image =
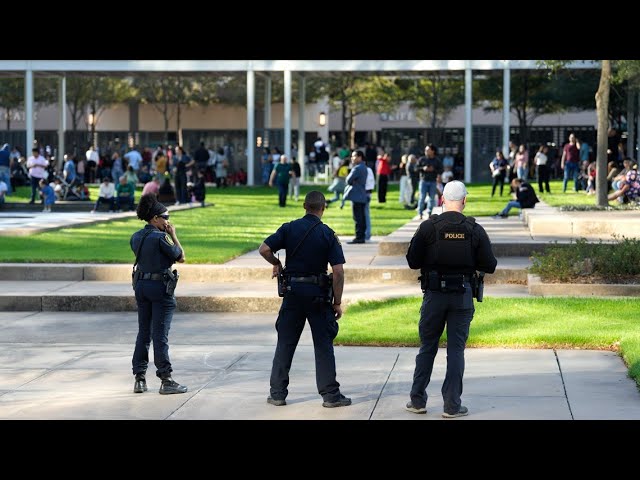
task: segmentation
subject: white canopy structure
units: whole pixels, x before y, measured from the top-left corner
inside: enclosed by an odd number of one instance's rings
[[[59,151],[64,152],[64,145],[66,90],[65,75],[132,76],[138,74],[152,75],[173,74],[225,74],[245,72],[247,85],[247,145],[255,144],[255,74],[281,72],[284,76],[284,143],[285,153],[290,159],[291,149],[291,111],[292,75],[296,74],[300,83],[300,109],[305,105],[305,75],[340,75],[349,73],[403,76],[433,71],[464,71],[465,85],[465,160],[470,159],[472,150],[472,71],[477,70],[481,71],[504,70],[504,105],[510,105],[510,71],[516,69],[540,69],[535,60],[218,60],[8,60],[0,60],[0,76],[25,76],[26,146],[32,145],[35,137],[33,117],[34,107],[33,76],[60,76],[59,91],[60,114],[59,131]],[[509,108],[503,108],[502,149],[508,155],[509,128]],[[299,114],[299,142],[298,153],[300,165],[304,169],[304,116]],[[255,154],[252,148],[247,149],[247,173],[249,185],[254,185]],[[582,69],[600,68],[598,62],[572,62],[567,68]],[[464,181],[470,183],[472,176],[471,161],[465,161]],[[270,98],[270,92],[265,92],[265,98]]]

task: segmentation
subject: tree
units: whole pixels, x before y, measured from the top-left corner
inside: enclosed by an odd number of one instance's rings
[[[19,109],[24,108],[24,101],[25,93],[24,86],[25,82],[23,77],[19,78],[8,78],[0,79],[0,107],[5,108],[6,112],[7,130],[11,129],[11,112]],[[55,79],[49,78],[34,78],[34,101],[36,110],[44,105],[54,103],[56,98],[56,88]]]
[[[87,82],[85,78],[75,77],[68,77],[66,84],[67,90],[66,94],[67,106],[71,115],[72,129],[74,133],[78,131],[78,125],[80,121],[85,113],[91,97],[91,88],[89,82]]]
[[[529,128],[540,115],[560,112],[585,110],[593,108],[593,91],[598,81],[591,72],[582,72],[578,74],[570,75],[565,72],[551,78],[546,71],[523,70],[511,72],[510,105],[511,111],[515,113],[518,119],[521,144],[528,144],[528,136]],[[503,79],[502,75],[491,75],[477,82],[477,98],[486,103],[484,111],[503,111]]]
[[[89,111],[92,121],[89,126],[91,142],[95,146],[95,134],[97,125],[103,112],[112,105],[125,102],[133,96],[134,92],[132,88],[130,80],[117,78],[103,77],[94,77],[88,80],[89,88]]]
[[[10,130],[11,120],[11,112],[20,109],[24,103],[24,78],[4,78],[0,80],[0,106],[6,110],[6,114],[7,130]]]
[[[601,60],[600,79],[598,89],[595,94],[597,118],[597,144],[596,167],[596,204],[603,207],[608,205],[607,162],[607,145],[609,101],[612,67],[612,60]],[[540,65],[547,66],[554,73],[566,66],[571,61],[563,60],[554,60],[550,61],[540,61]]]
[[[150,104],[162,114],[164,122],[164,143],[168,143],[168,139],[169,121],[175,112],[169,107],[174,103],[176,83],[174,78],[164,76],[155,78],[135,78],[134,85],[138,91],[140,99],[144,103]]]
[[[324,92],[328,95],[330,102],[340,106],[342,113],[342,126],[343,138],[346,138],[346,132],[349,132],[349,144],[351,148],[355,148],[356,116],[363,113],[382,113],[395,108],[401,96],[400,90],[392,78],[376,76],[372,77],[359,75],[346,75],[328,79],[324,82],[325,86]]]
[[[411,107],[416,113],[416,117],[426,123],[432,129],[442,127],[450,114],[455,108],[464,103],[464,82],[458,78],[438,72],[432,72],[425,75],[425,78],[418,79],[398,80],[397,83],[402,90],[404,99],[410,102]]]

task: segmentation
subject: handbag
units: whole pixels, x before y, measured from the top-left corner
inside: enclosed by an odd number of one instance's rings
[[[493,178],[500,176],[502,172],[501,171],[500,169],[495,169],[492,173],[492,177],[495,177]]]

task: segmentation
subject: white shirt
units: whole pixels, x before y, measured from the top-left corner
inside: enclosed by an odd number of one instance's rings
[[[92,161],[96,162],[96,165],[99,161],[99,156],[97,151],[91,149],[86,152],[86,160],[88,161]]]
[[[115,188],[114,183],[110,182],[106,185],[103,181],[100,185],[99,192],[99,197],[102,197],[106,199],[109,199],[113,197],[115,192]]]
[[[546,165],[547,161],[548,160],[546,155],[544,153],[540,152],[537,152],[535,158],[535,164],[538,165]]]
[[[39,155],[38,157],[30,156],[27,161],[27,166],[29,169],[29,173],[31,177],[38,178],[40,179],[45,177],[45,169],[48,165],[48,161],[43,157]]]
[[[370,167],[367,167],[367,178],[365,184],[365,190],[369,191],[374,189],[375,187],[375,177],[373,171]]]

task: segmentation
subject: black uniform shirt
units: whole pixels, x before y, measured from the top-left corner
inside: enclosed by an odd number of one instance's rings
[[[420,224],[411,241],[406,257],[410,268],[415,269],[420,269],[424,272],[436,270],[442,273],[448,270],[449,264],[454,263],[458,259],[453,259],[442,256],[438,258],[436,246],[436,231],[433,221],[436,216],[432,215],[429,219]],[[495,272],[497,261],[492,250],[490,240],[483,227],[474,222],[472,233],[472,254],[475,261],[475,270],[491,273]],[[455,225],[460,225],[465,222],[466,216],[456,211],[451,211],[438,215],[442,220]]]
[[[135,255],[144,235],[151,230],[144,240],[138,259],[138,269],[144,273],[160,273],[171,267],[182,254],[182,249],[175,245],[170,235],[158,229],[152,225],[147,224],[144,228],[134,233],[130,240],[130,245],[134,254]]]
[[[293,256],[291,254],[305,234],[312,226],[321,220],[315,215],[307,213],[304,217],[282,225],[276,232],[263,241],[269,246],[274,254],[281,249],[285,249],[287,253],[286,264],[286,274],[296,276],[327,274],[327,264],[333,265],[345,263],[342,247],[337,235],[331,228],[324,224],[317,225],[305,239]],[[298,294],[305,295],[320,294],[319,288],[314,285],[307,284],[301,285]]]

